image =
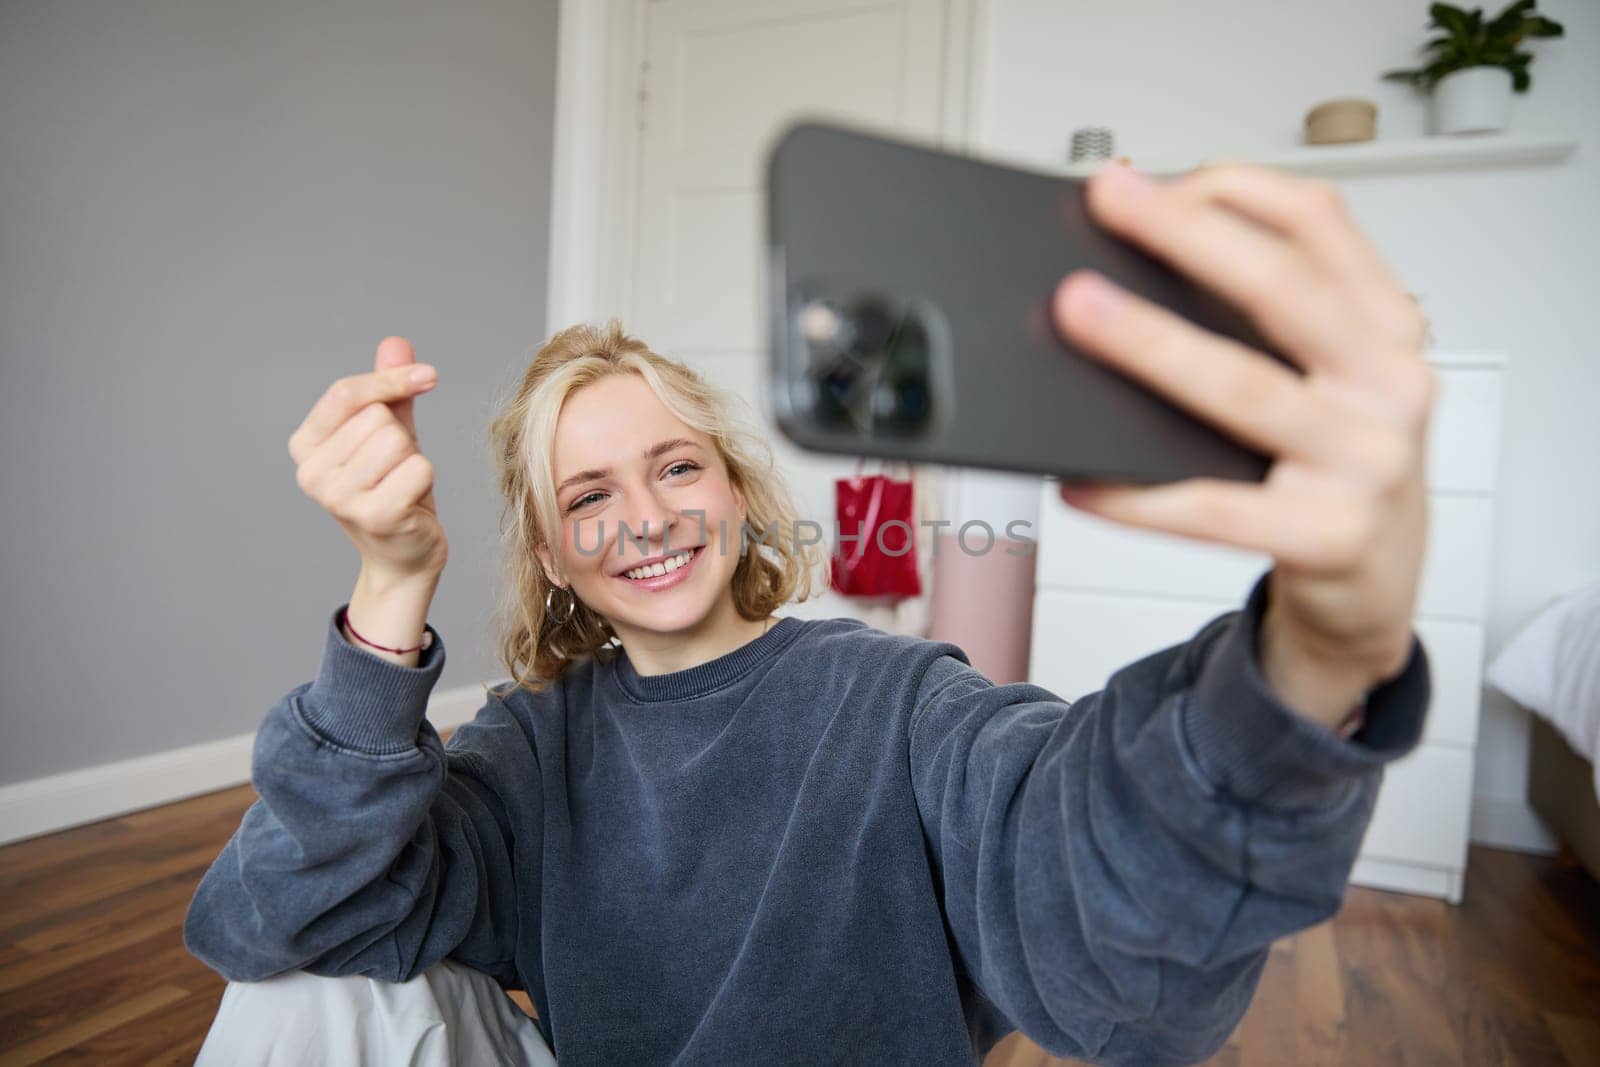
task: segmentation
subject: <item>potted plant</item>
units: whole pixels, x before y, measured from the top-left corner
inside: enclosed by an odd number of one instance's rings
[[[1562,24],[1535,13],[1536,0],[1516,0],[1487,22],[1481,9],[1464,10],[1447,3],[1433,3],[1429,9],[1431,26],[1443,33],[1422,47],[1429,60],[1420,68],[1385,72],[1384,79],[1408,82],[1422,91],[1431,91],[1432,128],[1437,135],[1497,131],[1506,127],[1512,91],[1525,92],[1532,82],[1528,69],[1533,55],[1518,48],[1527,39],[1563,36]]]

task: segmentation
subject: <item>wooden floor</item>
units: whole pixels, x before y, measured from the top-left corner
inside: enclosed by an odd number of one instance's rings
[[[1404,1064],[1600,1064],[1600,887],[1582,870],[1550,859],[1474,848],[1462,906],[1427,899],[1352,888],[1338,918],[1275,946],[1251,1010],[1216,1063],[1221,1065]],[[184,952],[181,922],[195,884],[235,827],[254,794],[244,787],[0,848],[0,1065],[71,1061],[104,1064],[190,1063],[204,1038],[224,982]],[[1052,1067],[1061,1063],[1014,1034],[993,1051],[985,1067]]]

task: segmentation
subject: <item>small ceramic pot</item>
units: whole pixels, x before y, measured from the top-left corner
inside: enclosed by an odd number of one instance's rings
[[[1430,102],[1432,132],[1436,134],[1463,134],[1502,131],[1508,124],[1512,92],[1512,78],[1510,72],[1502,68],[1481,66],[1462,69],[1445,76],[1433,88]]]

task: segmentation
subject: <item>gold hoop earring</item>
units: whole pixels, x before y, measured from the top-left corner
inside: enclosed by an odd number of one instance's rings
[[[545,605],[547,617],[551,619],[557,627],[567,624],[573,617],[576,610],[577,598],[570,588],[562,587],[553,587],[547,591]],[[569,596],[569,605],[565,615],[560,618],[556,618],[552,606],[553,595],[557,588],[565,588]]]

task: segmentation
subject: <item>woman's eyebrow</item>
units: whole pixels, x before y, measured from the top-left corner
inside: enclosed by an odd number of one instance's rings
[[[641,454],[643,459],[653,459],[665,453],[681,447],[699,448],[699,444],[689,439],[679,437],[660,441]],[[610,469],[589,469],[577,473],[563,481],[557,488],[558,493],[573,485],[587,481],[606,477],[611,473]]]

